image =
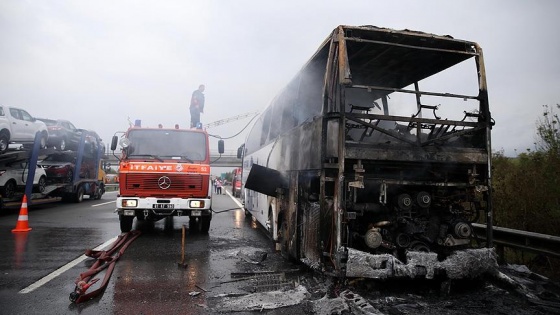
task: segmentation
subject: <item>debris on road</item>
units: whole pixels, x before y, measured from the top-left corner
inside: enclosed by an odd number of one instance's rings
[[[234,255],[239,257],[243,260],[249,263],[254,264],[260,264],[265,261],[268,255],[267,252],[259,251],[247,251],[241,250],[237,252]]]
[[[282,290],[254,293],[236,297],[226,297],[219,301],[213,309],[220,312],[258,311],[275,309],[299,304],[307,298],[309,294],[306,288],[300,285],[295,288],[288,290]]]
[[[407,251],[407,263],[402,262],[393,256],[388,254],[382,255],[374,255],[366,253],[349,248],[348,253],[348,268],[346,274],[349,277],[363,277],[375,279],[384,279],[393,277],[400,278],[408,278],[413,279],[419,277],[424,277],[427,279],[433,279],[436,275],[444,273],[450,279],[460,279],[465,278],[470,279],[478,277],[484,274],[493,274],[496,270],[498,266],[495,251],[487,248],[475,249],[470,249],[463,251],[454,253],[443,261],[439,261],[436,253]]]

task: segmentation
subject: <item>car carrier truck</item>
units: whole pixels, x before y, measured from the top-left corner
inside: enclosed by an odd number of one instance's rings
[[[1,196],[0,207],[18,207],[21,203],[23,194],[27,195],[28,205],[58,201],[82,202],[86,194],[91,199],[100,199],[104,192],[104,182],[98,178],[98,171],[104,155],[102,143],[92,144],[86,144],[87,133],[82,134],[77,150],[57,151],[53,149],[43,149],[44,138],[43,133],[37,132],[34,144],[28,149],[23,149],[12,150],[0,155],[0,169],[8,167],[19,161],[26,164],[26,168],[23,173],[25,177],[22,181],[26,183],[23,191],[14,186],[15,193]],[[38,166],[46,171],[46,180],[33,187],[33,179]],[[3,185],[13,185],[12,181],[8,181]],[[65,176],[57,176],[54,174],[62,174],[61,170]],[[9,190],[3,187],[2,191]]]

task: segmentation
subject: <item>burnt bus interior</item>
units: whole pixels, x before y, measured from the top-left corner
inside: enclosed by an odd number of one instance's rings
[[[270,186],[265,194],[278,198],[278,236],[283,252],[310,265],[322,268],[330,266],[340,271],[345,268],[345,248],[349,247],[372,254],[390,254],[404,260],[406,251],[436,252],[443,258],[454,250],[476,246],[470,224],[478,220],[481,214],[491,219],[490,176],[490,132],[493,122],[490,116],[482,51],[476,43],[421,32],[392,30],[370,26],[357,27],[339,26],[323,43],[315,54],[257,121],[245,144],[247,155],[270,142],[275,144],[266,162],[284,174],[285,192]],[[263,176],[260,181],[247,182],[245,187],[257,191],[271,178]],[[280,156],[279,162],[273,163],[274,156]]]
[[[438,252],[442,257],[457,249],[472,247],[473,233],[470,224],[478,220],[481,212],[489,210],[490,135],[491,119],[488,104],[482,52],[476,43],[411,31],[396,31],[374,28],[341,28],[334,32],[328,62],[331,75],[327,75],[324,124],[325,160],[334,167],[325,168],[322,193],[327,201],[332,192],[332,218],[340,227],[338,240],[329,242],[340,247],[347,246],[371,253],[391,253],[402,259],[406,250]],[[345,211],[341,217],[336,216],[336,207]]]

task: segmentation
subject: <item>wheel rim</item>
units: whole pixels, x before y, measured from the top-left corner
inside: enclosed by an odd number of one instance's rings
[[[45,191],[46,187],[46,179],[43,177],[41,177],[39,181],[38,186],[39,192],[43,193]]]
[[[78,187],[77,196],[76,200],[79,202],[82,202],[83,200],[84,193],[84,189],[81,187],[79,189]]]
[[[0,152],[3,152],[7,150],[8,146],[8,141],[4,138],[6,137],[0,137]]]
[[[69,170],[66,177],[67,181],[70,182],[73,180],[73,174],[72,170]]]
[[[4,187],[5,194],[7,198],[11,198],[14,196],[15,190],[15,185],[11,181],[7,183],[6,183]]]

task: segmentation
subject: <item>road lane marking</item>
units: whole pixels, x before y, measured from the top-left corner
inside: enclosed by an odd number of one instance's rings
[[[226,190],[227,196],[228,194],[230,198],[239,206],[240,210],[243,210],[244,208],[242,204],[241,204],[239,200]]]
[[[82,255],[75,259],[51,273],[40,279],[34,283],[23,289],[18,292],[21,294],[26,294],[31,292],[39,288],[57,277],[75,266],[83,261],[89,257],[85,255]],[[117,240],[118,236],[115,236],[109,240],[93,249],[94,250],[100,250],[111,244]]]
[[[90,207],[95,207],[104,205],[113,203],[113,205],[116,201],[114,200],[112,201],[110,201],[98,204],[93,205]]]

